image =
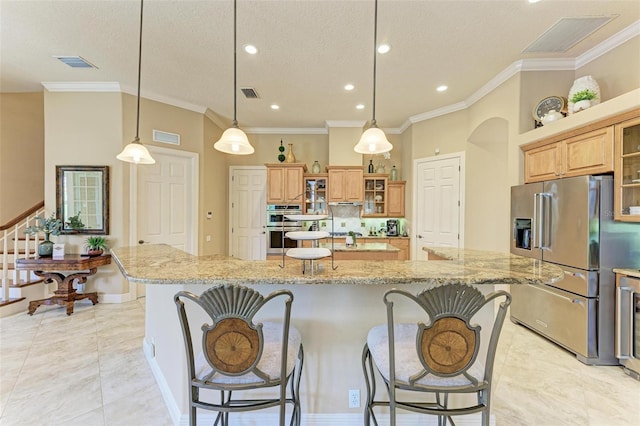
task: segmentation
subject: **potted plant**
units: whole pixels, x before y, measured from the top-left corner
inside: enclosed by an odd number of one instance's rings
[[[596,93],[592,90],[588,89],[584,89],[575,93],[570,100],[573,104],[573,112],[577,112],[589,108],[591,105],[591,101],[597,97]]]
[[[79,211],[75,216],[71,216],[68,218],[68,222],[65,223],[72,229],[75,230],[79,230],[84,228],[85,226],[80,217],[81,213],[81,211]]]
[[[85,246],[88,250],[87,254],[90,256],[99,256],[103,254],[104,250],[108,250],[107,239],[103,236],[89,236],[85,241]]]
[[[62,227],[62,221],[56,218],[53,212],[49,219],[42,216],[36,216],[35,218],[36,224],[28,227],[25,230],[25,234],[32,235],[41,233],[45,233],[45,239],[39,244],[38,253],[40,257],[44,257],[51,256],[53,252],[53,242],[49,240],[51,235],[58,236]]]

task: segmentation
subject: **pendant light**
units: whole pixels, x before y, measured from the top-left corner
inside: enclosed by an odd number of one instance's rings
[[[390,151],[394,148],[392,145],[387,139],[383,131],[377,127],[375,116],[376,98],[376,60],[377,54],[376,50],[377,42],[377,27],[378,1],[375,0],[374,23],[374,42],[373,51],[374,55],[373,68],[373,93],[372,118],[369,129],[366,130],[362,135],[358,143],[354,148],[355,152],[363,154],[378,154]]]
[[[140,27],[139,36],[138,75],[137,98],[136,134],[134,140],[125,147],[121,153],[117,155],[117,159],[127,162],[138,164],[154,164],[155,161],[145,146],[140,142],[139,133],[140,111],[140,97],[141,65],[142,43],[143,6],[144,0],[141,0],[140,7]]]
[[[234,78],[233,99],[234,105],[232,127],[226,130],[218,141],[214,144],[214,148],[219,151],[230,154],[241,155],[246,155],[254,153],[254,149],[249,142],[245,133],[238,127],[237,116],[237,79],[236,75],[237,61],[237,41],[236,43],[237,33],[236,27],[237,25],[237,2],[234,0],[234,8],[233,39],[234,47],[233,45]]]

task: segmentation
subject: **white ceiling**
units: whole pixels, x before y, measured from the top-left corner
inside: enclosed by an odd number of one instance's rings
[[[573,60],[640,20],[640,0],[576,0],[544,0],[530,5],[527,0],[412,0],[379,0],[378,41],[391,43],[392,51],[378,57],[376,118],[381,128],[399,128],[410,118],[466,101],[516,61],[547,58]],[[373,0],[238,0],[238,87],[253,86],[261,99],[247,99],[238,91],[238,120],[241,128],[323,128],[328,120],[363,121],[371,119],[373,46]],[[137,58],[140,2],[133,0],[48,0],[44,1],[0,0],[0,91],[5,92],[43,91],[42,82],[117,82],[124,91],[135,93],[137,81]],[[233,109],[232,0],[146,0],[144,6],[142,77],[142,96],[208,108],[224,117],[231,118]],[[614,14],[615,18],[566,52],[523,54],[523,50],[562,17],[594,16]],[[81,55],[99,69],[72,69],[52,57],[56,55]],[[260,52],[252,57],[241,49],[244,44],[255,44]],[[434,91],[441,83],[450,86],[445,94]],[[346,82],[356,85],[352,93],[342,90]],[[270,110],[271,103],[279,103],[281,110]],[[365,103],[365,110],[355,110],[356,103]]]

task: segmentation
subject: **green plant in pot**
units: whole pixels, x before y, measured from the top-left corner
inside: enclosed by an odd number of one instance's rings
[[[35,218],[36,224],[26,227],[25,234],[32,235],[43,233],[45,234],[45,239],[38,245],[38,253],[40,257],[47,257],[52,255],[53,251],[53,242],[49,240],[51,235],[58,236],[62,227],[62,221],[56,218],[54,213],[48,218],[41,216],[36,216]]]
[[[85,241],[85,247],[88,249],[87,254],[90,256],[98,256],[102,255],[104,251],[108,249],[107,240],[104,236],[89,236]]]
[[[81,213],[80,211],[74,216],[72,216],[68,218],[68,222],[66,222],[69,227],[74,230],[80,230],[85,228],[85,226],[80,217]]]
[[[570,100],[573,104],[573,112],[577,112],[589,108],[591,105],[591,101],[597,97],[596,93],[589,89],[585,89],[575,93],[575,94],[571,96]]]

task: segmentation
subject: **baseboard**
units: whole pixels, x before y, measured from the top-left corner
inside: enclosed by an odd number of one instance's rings
[[[143,339],[142,345],[144,354],[155,378],[160,390],[168,410],[173,421],[174,425],[188,425],[188,413],[183,416],[171,392],[164,376],[155,358],[155,345],[147,340],[146,338]],[[214,423],[212,421],[209,425]]]
[[[115,304],[128,302],[132,300],[130,293],[110,294],[105,293],[103,294],[99,294],[99,303],[113,303]]]
[[[174,424],[178,426],[189,426],[189,420],[188,413],[181,413],[179,408],[157,363],[154,354],[155,349],[152,343],[143,338],[143,351],[152,371]],[[363,424],[364,408],[358,413],[303,413],[301,426],[359,426]],[[266,424],[278,424],[279,417],[277,413],[267,412],[248,412],[232,414],[233,423],[245,426],[262,426]],[[436,426],[438,422],[436,416],[429,416],[410,413],[399,413],[396,419],[397,425],[408,426]],[[476,426],[482,422],[480,413],[455,417],[456,426]],[[214,424],[216,413],[199,410],[197,426]],[[375,416],[380,424],[389,424],[389,414],[380,413]],[[495,417],[490,415],[490,425],[495,426]],[[287,417],[291,412],[291,407],[287,406]]]

